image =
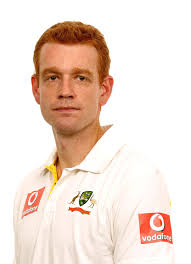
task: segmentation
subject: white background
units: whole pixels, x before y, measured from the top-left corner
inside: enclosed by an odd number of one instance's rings
[[[0,55],[1,61],[0,65],[1,69],[1,102],[0,106],[1,116],[1,188],[0,196],[1,208],[0,226],[1,230],[0,243],[0,253],[1,263],[12,263],[14,250],[12,219],[12,213],[14,196],[19,183],[30,171],[43,163],[49,155],[54,145],[54,140],[50,126],[41,117],[40,109],[34,100],[31,89],[30,78],[34,70],[32,62],[33,52],[35,44],[42,33],[53,24],[67,20],[77,20],[96,26],[104,35],[110,50],[111,60],[111,69],[110,73],[114,78],[115,82],[112,97],[102,111],[101,120],[103,124],[112,123],[116,121],[122,122],[130,145],[149,156],[159,167],[165,175],[172,202],[172,224],[176,263],[190,263],[190,251],[191,189],[190,185],[191,169],[191,127],[190,123],[191,109],[191,8],[190,1],[149,0],[115,1],[82,1],[47,1],[8,1],[1,6]]]

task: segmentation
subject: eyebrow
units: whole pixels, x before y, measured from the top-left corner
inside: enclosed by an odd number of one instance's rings
[[[72,71],[73,74],[81,74],[85,73],[86,74],[90,77],[93,77],[93,72],[92,72],[89,70],[84,68],[80,68],[76,67],[77,68],[73,68]]]
[[[86,74],[90,77],[93,77],[93,72],[90,71],[90,70],[83,68],[76,67],[72,69],[71,73],[74,74]],[[55,67],[51,67],[49,68],[45,68],[41,73],[43,76],[50,73],[55,73],[60,74],[61,72],[59,68]]]
[[[40,73],[41,75],[45,75],[49,73],[60,73],[59,69],[56,67],[49,67],[51,68],[46,68],[41,72]]]

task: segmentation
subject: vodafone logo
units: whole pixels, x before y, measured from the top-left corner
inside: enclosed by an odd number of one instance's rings
[[[31,194],[28,201],[28,205],[31,206],[34,204],[38,196],[38,192],[35,192]]]
[[[170,220],[170,216],[166,214],[160,213],[147,213],[143,214],[139,214],[139,218],[140,234],[141,244],[153,243],[160,242],[167,242],[172,244],[172,233]]]
[[[34,192],[28,194],[25,202],[24,208],[22,214],[22,219],[23,217],[35,212],[36,210],[37,212],[40,202],[40,201],[42,197],[45,187],[42,188],[36,191],[32,191]]]
[[[159,232],[164,230],[165,226],[163,217],[159,214],[154,214],[150,219],[150,227],[154,230]],[[160,225],[162,226],[157,226],[155,225],[155,221],[157,218],[160,219],[162,224]]]

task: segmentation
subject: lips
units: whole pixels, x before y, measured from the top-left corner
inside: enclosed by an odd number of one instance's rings
[[[54,109],[55,111],[64,112],[70,112],[79,110],[79,108],[75,108],[75,107],[70,106],[68,107],[59,107]]]
[[[71,107],[61,107],[53,109],[56,110],[66,110],[70,109],[79,110],[79,108]]]

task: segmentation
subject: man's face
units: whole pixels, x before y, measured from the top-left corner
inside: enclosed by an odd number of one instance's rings
[[[88,126],[93,125],[99,122],[100,106],[106,103],[110,95],[111,91],[108,92],[107,84],[109,84],[108,80],[104,81],[102,86],[100,84],[97,66],[98,58],[97,50],[92,46],[84,44],[73,44],[75,45],[52,43],[46,43],[41,49],[39,61],[39,83],[34,75],[32,78],[33,93],[38,104],[40,104],[42,114],[45,120],[55,129],[61,133],[66,134],[74,133]]]

